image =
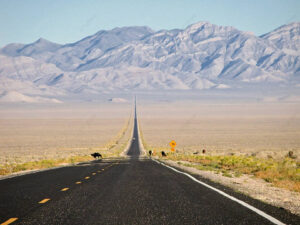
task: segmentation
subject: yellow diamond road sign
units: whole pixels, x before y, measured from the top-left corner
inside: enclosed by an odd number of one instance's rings
[[[176,146],[176,142],[173,140],[169,143],[172,148],[174,148]]]

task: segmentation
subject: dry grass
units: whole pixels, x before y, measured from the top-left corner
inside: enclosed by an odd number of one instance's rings
[[[12,162],[14,161],[17,163],[32,160],[37,160],[51,158],[61,158],[88,152],[91,149],[105,149],[107,144],[112,141],[112,139],[122,128],[126,120],[127,119],[93,119],[89,120],[75,119],[65,120],[67,119],[38,119],[14,120],[10,119],[6,120],[0,120],[0,150],[1,152],[0,163]]]
[[[46,159],[37,161],[33,161],[22,163],[16,163],[10,164],[12,163],[0,165],[0,175],[6,175],[22,171],[40,169],[50,168],[64,164],[73,164],[78,162],[87,161],[91,159],[90,156],[73,156],[71,157],[58,159]]]
[[[63,119],[59,118],[46,118],[40,119],[37,113],[42,109],[29,109],[35,118],[12,118],[0,119],[0,175],[7,174],[18,171],[51,167],[66,163],[73,163],[83,161],[92,160],[90,154],[95,151],[99,152],[105,157],[117,156],[121,150],[126,144],[129,138],[132,126],[131,109],[131,105],[125,105],[122,110],[114,106],[110,108],[105,108],[106,112],[100,111],[100,116],[90,115],[98,111],[94,108],[90,112],[88,107],[85,113],[80,112],[86,116],[79,115],[81,118]],[[72,114],[72,110],[59,115],[63,117],[67,117]]]
[[[242,174],[250,174],[271,183],[276,186],[299,192],[300,192],[300,165],[299,161],[300,157],[300,106],[296,104],[231,104],[199,105],[195,102],[192,104],[181,103],[165,105],[157,105],[140,107],[141,114],[140,119],[140,124],[144,146],[148,150],[153,149],[158,157],[161,150],[168,152],[168,159],[185,163],[188,163],[185,165],[195,167],[201,170],[211,170],[222,174],[227,177],[238,176]],[[177,142],[176,153],[170,152],[169,142],[174,139]],[[287,157],[289,151],[293,151],[295,158],[291,158]],[[206,153],[202,154],[202,149],[206,149]]]
[[[300,116],[300,107],[279,105],[273,106],[256,104],[250,105],[228,105],[217,107],[217,105],[188,105],[179,103],[175,105],[167,107],[154,105],[152,108],[150,106],[140,107],[140,125],[148,148],[160,150],[169,150],[169,141],[174,140],[177,142],[176,150],[180,152],[200,152],[205,148],[208,154],[217,155],[237,154],[246,155],[255,155],[260,158],[265,158],[272,157],[276,159],[284,158],[290,150],[300,158]],[[281,112],[283,107],[287,112]]]
[[[67,156],[68,152],[63,150],[55,155],[48,155],[45,157],[39,156],[40,158],[36,160],[32,161],[28,158],[26,158],[22,161],[11,160],[4,163],[0,164],[0,175],[5,175],[21,171],[28,170],[38,169],[49,168],[57,166],[64,164],[73,164],[79,162],[87,161],[93,159],[89,154],[92,152],[97,151],[101,153],[104,158],[111,157],[119,156],[120,152],[124,149],[130,137],[133,121],[131,117],[125,122],[124,125],[117,135],[107,142],[103,148],[95,147],[83,148],[77,151],[72,150],[72,155],[68,155]],[[38,151],[37,153],[30,152],[32,159],[35,153],[38,155]]]
[[[214,171],[228,177],[236,176],[240,176],[242,174],[249,174],[262,179],[273,184],[275,186],[285,188],[289,190],[300,192],[300,163],[293,159],[287,158],[283,160],[278,161],[273,159],[259,159],[255,157],[248,156],[217,156],[193,155],[173,153],[169,153],[166,159],[183,162],[185,166],[191,166],[196,168],[202,170]]]

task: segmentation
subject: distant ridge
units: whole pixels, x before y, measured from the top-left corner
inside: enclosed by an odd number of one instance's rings
[[[30,97],[15,91],[8,91],[10,92],[5,92],[0,95],[0,102],[11,103],[62,103],[62,102],[54,98],[35,97]]]
[[[186,29],[179,29],[155,31],[147,27],[126,27],[100,31],[77,42],[64,45],[53,43],[42,38],[31,44],[10,44],[0,49],[0,89],[4,91],[17,91],[21,93],[57,96],[73,93],[96,93],[120,91],[147,90],[191,90],[214,89],[235,89],[241,86],[276,85],[295,87],[299,86],[300,68],[300,22],[284,25],[259,37],[249,32],[244,32],[229,26],[220,26],[205,22],[200,22],[188,26]]]

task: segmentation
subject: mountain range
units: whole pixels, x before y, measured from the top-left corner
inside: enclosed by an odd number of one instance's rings
[[[100,31],[77,42],[61,45],[41,38],[32,44],[8,44],[0,49],[0,94],[5,97],[6,93],[11,93],[15,96],[17,91],[21,95],[58,97],[72,94],[100,94],[105,92],[128,91],[175,90],[230,89],[242,88],[246,86],[261,86],[268,85],[290,87],[300,87],[300,23],[296,22],[284,25],[262,36],[257,36],[250,32],[245,32],[229,26],[219,26],[204,21],[191,25],[184,29],[163,30],[155,31],[147,27],[125,27]]]

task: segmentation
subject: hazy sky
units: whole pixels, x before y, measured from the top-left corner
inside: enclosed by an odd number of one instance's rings
[[[54,42],[61,43],[73,42],[92,34],[102,29],[111,29],[115,27],[138,25],[145,25],[150,27],[155,30],[177,28],[184,28],[188,25],[200,21],[207,21],[219,25],[230,25],[245,31],[252,31],[258,35],[268,32],[281,25],[295,21],[300,21],[300,0],[0,0],[0,47],[12,42],[27,43],[32,42],[42,37]]]

